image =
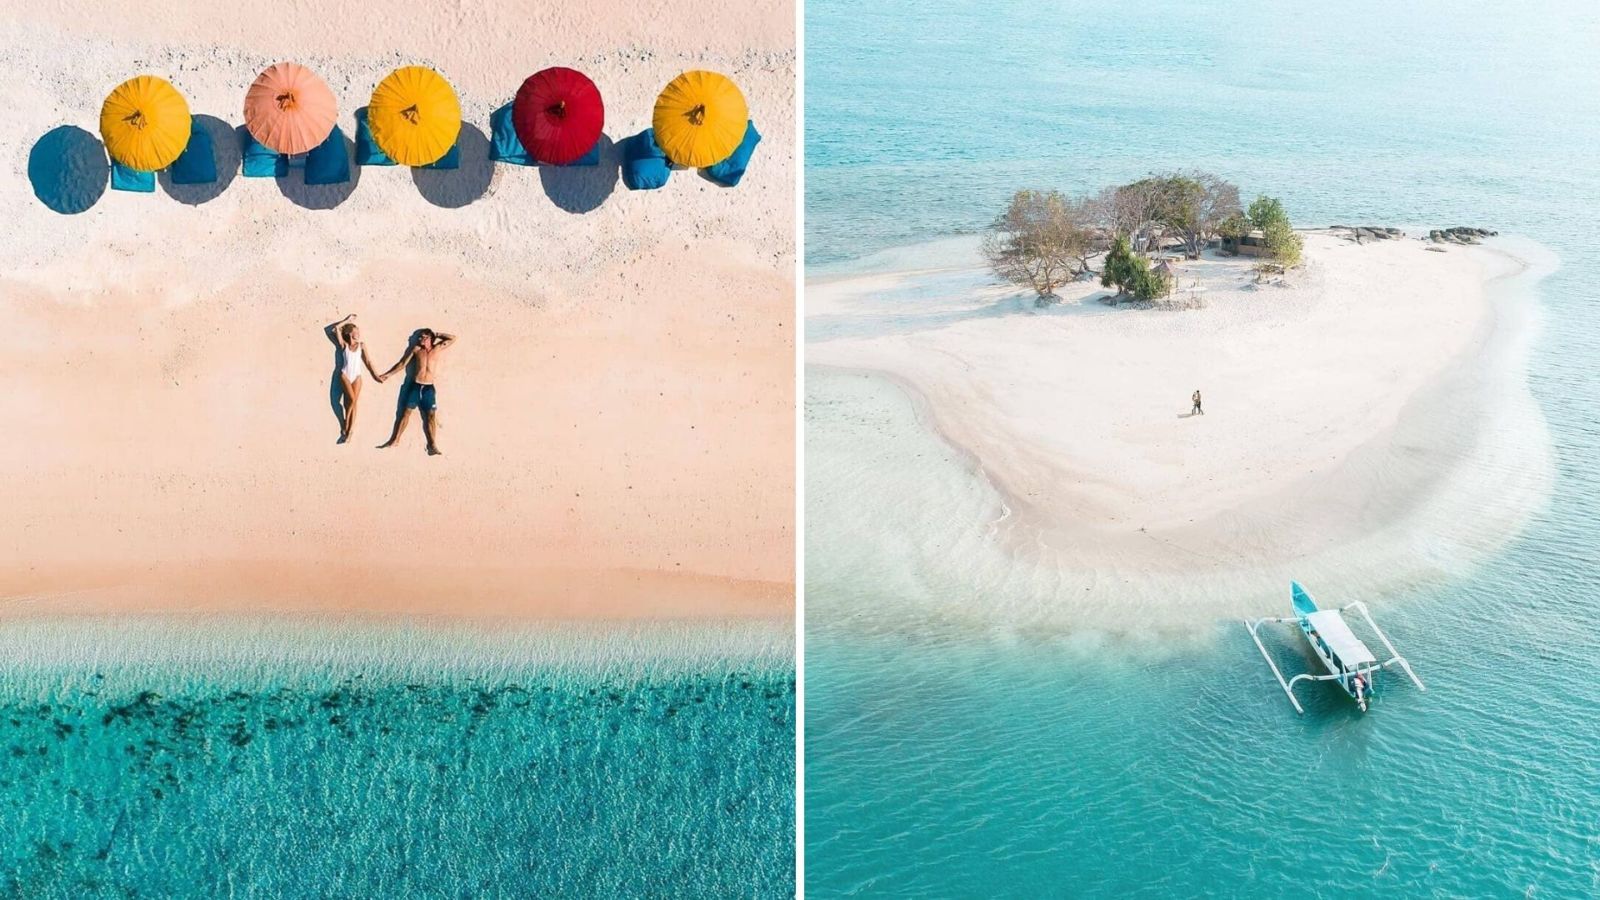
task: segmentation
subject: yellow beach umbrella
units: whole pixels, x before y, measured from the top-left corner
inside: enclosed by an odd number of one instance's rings
[[[155,171],[167,167],[184,151],[190,137],[191,119],[188,106],[182,95],[168,82],[155,76],[141,75],[122,83],[107,96],[101,111],[100,130],[107,152],[113,160],[129,168],[141,171]]]
[[[374,141],[382,151],[397,162],[407,166],[423,166],[441,159],[456,142],[461,126],[461,113],[455,93],[447,81],[435,71],[424,67],[410,66],[395,70],[376,87],[367,111],[367,123]]]
[[[652,125],[656,142],[672,162],[682,166],[699,168],[713,165],[729,157],[740,144],[747,128],[748,111],[745,99],[737,86],[727,76],[703,70],[691,70],[680,75],[668,84],[655,103]]]

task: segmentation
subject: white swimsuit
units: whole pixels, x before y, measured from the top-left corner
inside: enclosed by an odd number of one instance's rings
[[[345,379],[353,383],[362,377],[361,345],[352,348],[341,345],[340,349],[342,356],[342,371]]]

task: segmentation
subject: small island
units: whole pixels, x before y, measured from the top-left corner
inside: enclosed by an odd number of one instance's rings
[[[1502,543],[1546,497],[1551,470],[1546,430],[1525,384],[1524,353],[1534,311],[1529,292],[1548,258],[1538,245],[1470,227],[1408,231],[1392,226],[1293,227],[1283,203],[1267,195],[1241,205],[1237,188],[1215,175],[1152,176],[1081,198],[1048,191],[1019,191],[982,238],[930,245],[926,268],[812,281],[808,286],[809,362],[815,366],[885,375],[913,396],[921,416],[997,492],[994,533],[1016,552],[1017,565],[1046,567],[1057,582],[1100,598],[1112,622],[1117,598],[1160,596],[1208,619],[1246,610],[1290,577],[1337,571],[1347,584],[1391,586],[1474,560]],[[1196,390],[1205,398],[1201,414],[1190,403]],[[1073,603],[1077,621],[1094,607]]]

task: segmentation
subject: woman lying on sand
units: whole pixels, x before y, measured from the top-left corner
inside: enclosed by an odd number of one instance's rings
[[[371,364],[358,328],[353,321],[355,315],[351,314],[325,327],[325,334],[336,346],[335,375],[340,387],[340,396],[336,402],[341,412],[341,431],[338,443],[342,444],[348,441],[355,417],[361,390],[362,366],[376,377],[377,373]]]

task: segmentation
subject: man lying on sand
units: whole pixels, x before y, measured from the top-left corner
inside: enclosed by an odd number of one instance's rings
[[[412,410],[420,410],[429,455],[441,455],[436,439],[436,391],[435,382],[440,356],[456,339],[454,335],[438,333],[426,327],[416,332],[405,353],[397,363],[384,373],[374,376],[380,384],[403,367],[407,369],[405,382],[401,389],[400,405],[391,437],[378,448],[387,448],[396,444],[408,424]]]

